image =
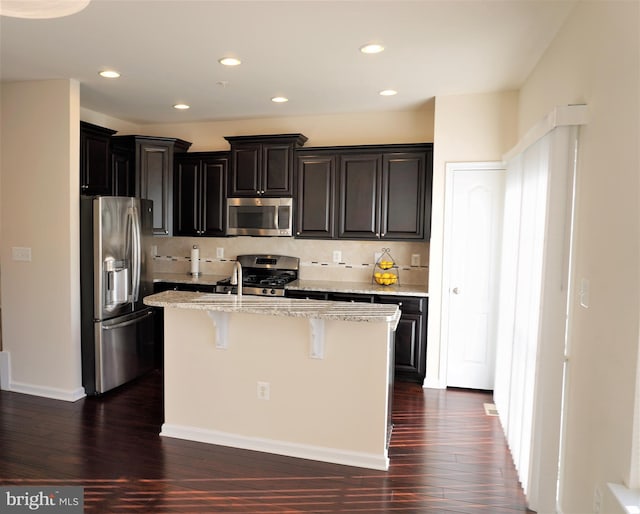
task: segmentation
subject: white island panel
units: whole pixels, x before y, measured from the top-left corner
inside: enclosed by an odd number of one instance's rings
[[[225,349],[216,347],[218,332],[206,310],[199,308],[165,308],[165,420],[162,435],[299,457],[377,469],[388,469],[387,442],[394,321],[347,321],[324,318],[324,355],[320,360],[310,355],[311,329],[309,319],[288,315],[279,316],[232,312],[228,316],[228,345]],[[269,400],[258,398],[258,382],[269,383]]]

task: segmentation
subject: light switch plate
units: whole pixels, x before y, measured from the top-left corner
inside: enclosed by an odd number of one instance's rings
[[[20,261],[31,262],[32,259],[31,254],[31,247],[12,247],[12,259],[15,261]]]
[[[216,250],[216,258],[220,259],[224,258],[224,248],[222,247],[217,247]]]
[[[333,253],[333,261],[334,263],[338,263],[342,262],[342,252],[339,250],[334,250]]]
[[[411,257],[411,266],[418,267],[416,266],[420,266],[421,256],[420,254],[412,254]]]

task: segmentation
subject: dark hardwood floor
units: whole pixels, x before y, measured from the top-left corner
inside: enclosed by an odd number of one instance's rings
[[[510,514],[528,512],[497,417],[486,416],[482,403],[492,401],[487,393],[456,390],[425,390],[415,384],[397,383],[394,396],[394,429],[390,447],[391,468],[386,472],[349,467],[160,437],[162,418],[161,373],[155,372],[100,398],[93,397],[71,403],[0,391],[0,485],[83,485],[86,513],[146,513],[235,512],[239,513],[354,512],[380,513],[389,512]]]

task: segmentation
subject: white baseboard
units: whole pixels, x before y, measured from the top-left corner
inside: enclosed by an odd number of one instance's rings
[[[387,471],[389,466],[389,460],[386,450],[384,455],[370,454],[345,450],[307,445],[267,439],[245,436],[187,426],[169,424],[165,423],[162,427],[161,434],[163,436],[256,451],[276,454],[306,459],[378,470]]]
[[[83,387],[73,390],[67,390],[55,388],[39,386],[16,382],[10,382],[9,386],[6,390],[14,392],[26,394],[71,402],[74,402],[87,396]]]
[[[434,380],[429,378],[426,378],[423,383],[423,388],[440,389],[446,389],[446,384],[443,384],[442,381],[438,380]]]

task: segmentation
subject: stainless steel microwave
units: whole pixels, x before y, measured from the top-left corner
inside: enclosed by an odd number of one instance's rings
[[[292,198],[255,198],[227,198],[227,235],[272,236],[292,236],[293,204]]]

